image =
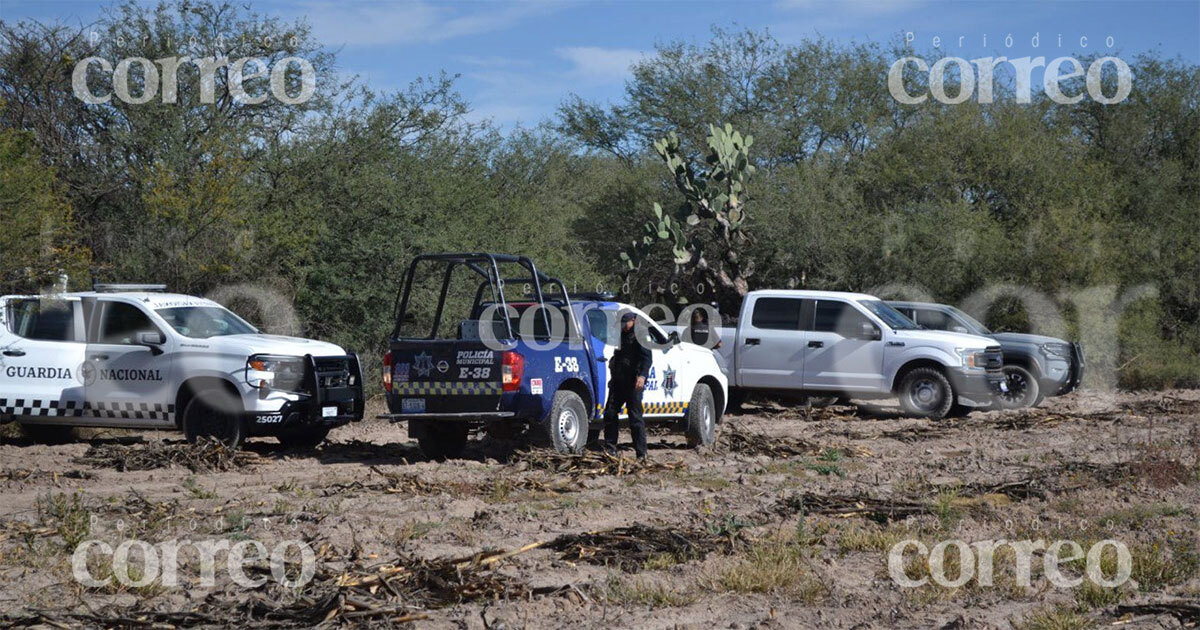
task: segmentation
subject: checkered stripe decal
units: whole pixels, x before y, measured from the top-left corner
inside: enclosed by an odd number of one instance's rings
[[[427,382],[416,382],[394,383],[393,392],[400,395],[485,395],[501,393],[501,384],[492,382],[452,382],[431,381]]]
[[[24,399],[0,399],[0,415],[6,415],[24,417],[90,417],[114,419],[134,419],[171,420],[175,411],[174,404],[165,405],[143,402],[125,402],[107,401],[103,402]]]
[[[651,402],[643,403],[643,413],[648,415],[652,414],[671,415],[683,415],[687,410],[690,403],[678,401],[671,401],[673,402],[657,403]],[[597,411],[602,414],[604,410],[604,405],[597,405]],[[627,410],[623,405],[620,414],[627,415]]]

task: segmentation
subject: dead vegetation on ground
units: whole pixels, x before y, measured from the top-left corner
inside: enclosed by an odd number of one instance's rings
[[[613,567],[629,573],[640,571],[651,562],[676,564],[702,558],[712,552],[732,550],[737,541],[736,535],[718,533],[689,529],[633,525],[619,528],[563,535],[546,544],[546,547],[560,552],[560,558],[570,562],[585,562],[590,564]]]
[[[183,442],[147,442],[143,444],[125,445],[110,443],[93,444],[83,455],[74,459],[75,463],[101,468],[111,468],[120,472],[152,470],[180,466],[198,473],[223,472],[253,466],[262,462],[262,457],[253,452],[245,450],[234,450],[215,440],[201,440],[194,444]]]
[[[643,461],[602,452],[587,451],[579,455],[566,455],[544,450],[535,450],[521,451],[513,455],[512,463],[536,470],[542,470],[578,481],[583,479],[607,476],[624,476],[676,471],[688,468],[682,460],[666,461],[651,459]]]

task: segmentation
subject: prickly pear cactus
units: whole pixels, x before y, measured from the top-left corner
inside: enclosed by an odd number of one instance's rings
[[[677,275],[690,276],[699,275],[717,291],[732,291],[744,296],[751,267],[738,253],[748,241],[746,204],[747,198],[746,185],[756,169],[750,162],[749,150],[753,143],[753,136],[742,134],[727,124],[722,127],[711,125],[707,142],[708,150],[703,163],[694,165],[681,153],[679,137],[673,132],[654,143],[654,149],[670,170],[684,201],[671,213],[656,202],[653,207],[653,216],[644,224],[643,233],[620,257],[631,273],[639,269],[654,243],[665,241],[671,244]]]

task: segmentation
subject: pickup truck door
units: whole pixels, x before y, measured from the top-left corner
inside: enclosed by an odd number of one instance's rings
[[[81,375],[86,388],[86,398],[97,417],[124,421],[121,424],[141,426],[171,426],[175,422],[172,414],[175,392],[173,386],[173,342],[141,306],[120,300],[98,299],[91,306],[89,321],[89,342]],[[158,351],[137,343],[138,333],[158,332],[166,342]]]
[[[610,332],[608,328],[608,318],[603,310],[596,308],[590,308],[585,310],[584,318],[595,367],[593,385],[595,393],[595,409],[588,412],[598,416],[607,399],[609,374],[608,362],[612,357],[615,348],[607,343]]]
[[[802,322],[806,317],[811,322],[813,300],[794,297],[752,296],[744,310],[738,330],[735,353],[734,370],[736,374],[735,384],[741,387],[775,389],[794,389],[800,386],[803,374],[807,339]]]
[[[679,407],[671,403],[678,403],[682,392],[678,386],[679,370],[681,361],[679,352],[674,352],[664,331],[646,317],[642,320],[656,347],[651,347],[652,365],[643,394],[643,409],[645,415],[679,415]]]
[[[854,392],[876,392],[885,390],[882,372],[885,345],[880,327],[851,302],[834,299],[820,299],[816,301],[812,329],[807,338],[803,383],[805,389]],[[873,326],[880,334],[881,339],[863,339],[861,333],[863,324]]]
[[[84,321],[78,298],[58,299],[46,297],[6,298],[0,305],[0,415],[41,421],[53,418],[76,418],[83,414],[84,394],[78,371],[84,359],[85,343]]]

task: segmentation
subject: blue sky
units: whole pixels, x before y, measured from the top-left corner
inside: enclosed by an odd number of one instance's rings
[[[619,101],[630,63],[654,50],[656,44],[678,40],[701,44],[708,39],[712,25],[765,28],[785,43],[819,35],[839,42],[868,41],[887,43],[913,32],[917,49],[929,49],[938,35],[947,54],[969,58],[984,56],[1076,56],[1109,51],[1124,57],[1153,49],[1200,64],[1200,0],[1077,0],[1054,2],[987,0],[751,0],[746,2],[653,0],[640,1],[524,0],[517,2],[443,2],[382,0],[367,2],[314,0],[301,2],[251,1],[255,10],[291,19],[307,18],[321,41],[339,52],[339,63],[343,72],[360,75],[373,89],[394,90],[418,77],[444,71],[461,74],[457,87],[471,105],[473,119],[489,118],[507,129],[518,123],[529,126],[553,115],[557,106],[572,92],[592,100]],[[13,21],[27,18],[83,25],[94,21],[104,3],[69,0],[0,0],[0,20]],[[1004,47],[1007,34],[1012,34],[1013,48]],[[1039,34],[1039,48],[1032,48],[1033,35]],[[1116,47],[1108,49],[1104,41],[1111,36]]]

